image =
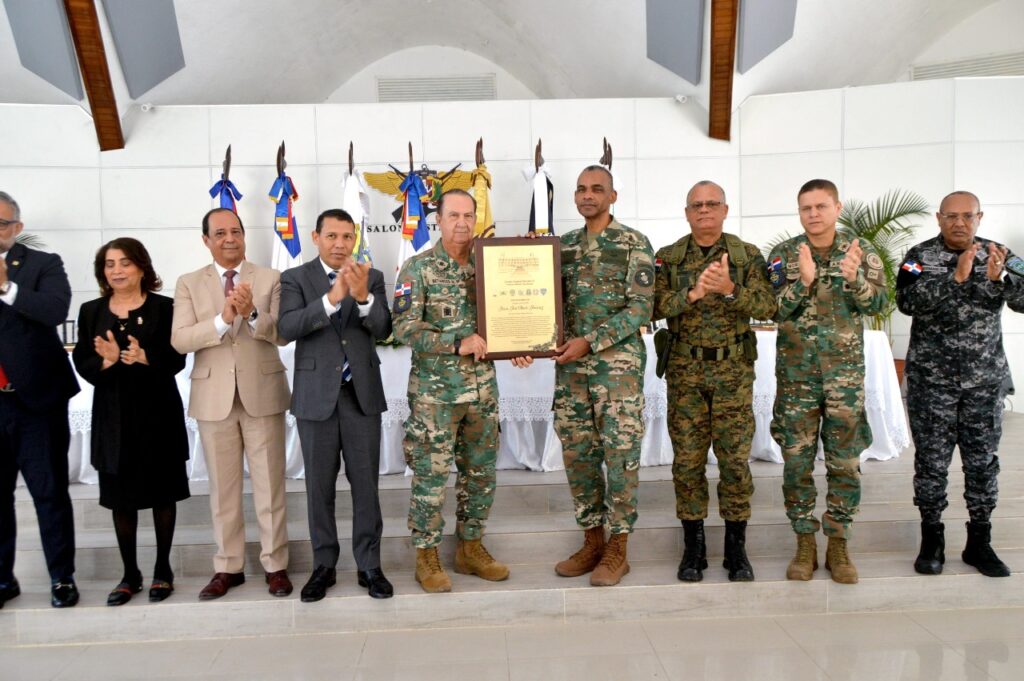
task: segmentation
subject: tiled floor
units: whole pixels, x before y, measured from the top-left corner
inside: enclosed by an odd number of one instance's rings
[[[659,620],[571,625],[380,632],[101,645],[0,648],[0,679],[7,681],[36,680],[205,679],[258,680],[414,681],[545,681],[706,680],[743,681],[771,680],[894,681],[918,679],[925,681],[981,680],[1018,681],[1024,677],[1024,608],[1009,609],[695,620]]]

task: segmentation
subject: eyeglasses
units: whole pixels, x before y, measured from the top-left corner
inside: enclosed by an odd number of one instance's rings
[[[939,216],[944,220],[950,222],[955,222],[960,218],[969,223],[982,214],[970,212],[968,213],[939,213]]]
[[[723,205],[723,202],[719,201],[698,201],[688,205],[687,208],[691,210],[698,211],[704,208],[711,210],[715,210]]]
[[[0,229],[5,229],[15,224],[17,224],[21,221],[15,220],[10,220],[0,219]]]

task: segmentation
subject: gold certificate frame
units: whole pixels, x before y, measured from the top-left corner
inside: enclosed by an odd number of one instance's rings
[[[551,357],[563,342],[563,317],[560,243],[557,238],[504,237],[500,238],[479,238],[474,241],[478,322],[477,333],[487,341],[487,359],[505,359],[524,356]]]

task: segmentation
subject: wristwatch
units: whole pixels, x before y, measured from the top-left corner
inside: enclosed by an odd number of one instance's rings
[[[258,316],[258,310],[254,307],[248,318],[249,323],[250,322],[254,322],[257,320]]]
[[[461,344],[461,339],[456,338],[454,342],[454,352],[457,356],[460,352]]]
[[[733,293],[723,295],[723,299],[727,302],[732,302],[736,300],[737,289],[734,285]]]

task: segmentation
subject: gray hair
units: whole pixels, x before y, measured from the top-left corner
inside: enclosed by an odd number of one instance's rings
[[[726,194],[723,188],[715,182],[708,180],[702,180],[695,183],[687,193],[686,197],[687,205],[689,202],[689,198],[692,193],[697,187],[708,186],[715,187],[721,194],[723,204],[727,204]]]
[[[20,207],[13,197],[4,191],[0,191],[0,201],[1,201],[11,206],[13,213],[13,220],[16,222],[20,222]]]

